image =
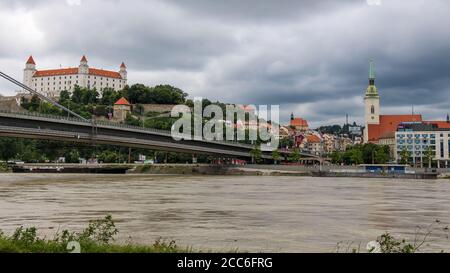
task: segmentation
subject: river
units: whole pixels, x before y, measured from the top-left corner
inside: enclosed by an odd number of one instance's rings
[[[160,237],[175,240],[179,246],[191,246],[196,249],[277,252],[335,252],[337,244],[342,241],[340,251],[344,251],[349,244],[365,246],[367,242],[387,231],[398,237],[413,239],[418,225],[425,228],[438,218],[442,223],[436,226],[426,251],[450,250],[450,241],[446,237],[447,232],[442,227],[450,222],[450,180],[431,181],[376,179],[248,176],[200,176],[196,177],[136,175],[0,174],[0,228],[8,234],[19,226],[36,226],[42,234],[51,237],[58,229],[67,228],[78,230],[87,225],[87,220],[101,218],[111,213],[120,231],[117,237],[118,241],[150,244]]]

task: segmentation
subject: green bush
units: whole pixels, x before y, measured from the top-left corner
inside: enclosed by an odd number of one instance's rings
[[[10,237],[0,231],[0,253],[66,253],[73,250],[68,248],[69,242],[76,242],[80,244],[80,249],[82,253],[160,253],[187,252],[192,250],[179,248],[174,241],[167,242],[160,239],[156,240],[154,244],[150,246],[130,245],[132,244],[122,245],[113,244],[114,236],[119,233],[111,216],[109,215],[102,219],[90,221],[88,227],[78,233],[65,230],[57,233],[53,239],[40,238],[37,234],[37,230],[34,226],[29,228],[19,227]]]

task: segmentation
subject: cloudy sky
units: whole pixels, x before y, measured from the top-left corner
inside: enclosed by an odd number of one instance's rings
[[[0,70],[22,80],[22,70],[28,55],[33,54],[38,69],[77,66],[82,55],[86,54],[92,67],[118,70],[121,62],[125,60],[129,71],[129,83],[172,84],[188,92],[192,97],[200,96],[225,102],[248,104],[280,104],[281,120],[288,120],[290,112],[309,120],[312,125],[343,123],[348,113],[351,121],[361,122],[363,117],[363,94],[367,86],[368,60],[372,58],[376,61],[377,83],[380,92],[383,113],[411,113],[412,105],[428,119],[443,119],[450,110],[450,15],[450,0],[379,0],[381,5],[372,5],[376,0],[135,0],[0,0]],[[0,95],[12,95],[16,88],[1,80]]]

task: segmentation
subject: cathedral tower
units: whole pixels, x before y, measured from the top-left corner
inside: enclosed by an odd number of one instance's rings
[[[364,99],[365,105],[365,122],[364,139],[364,143],[367,143],[369,138],[369,125],[374,124],[378,125],[380,122],[380,98],[377,89],[375,85],[375,74],[374,63],[371,59],[369,69],[369,85],[366,91]]]

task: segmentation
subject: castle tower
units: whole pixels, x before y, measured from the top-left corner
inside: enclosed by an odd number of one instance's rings
[[[33,76],[37,70],[36,69],[36,64],[32,56],[30,56],[27,61],[26,64],[23,75],[23,84],[24,84],[29,87],[34,89],[34,86],[32,86],[32,80]]]
[[[127,80],[127,69],[125,64],[124,63],[123,61],[120,67],[120,72],[119,72],[123,80]]]
[[[369,70],[369,85],[366,91],[364,99],[365,107],[365,122],[364,139],[364,143],[367,143],[369,139],[369,125],[374,124],[379,124],[380,122],[379,115],[380,117],[380,98],[377,89],[375,85],[375,74],[374,63],[371,59]]]
[[[80,59],[80,64],[78,69],[78,73],[81,74],[89,74],[89,68],[87,58],[83,54],[81,61]]]

